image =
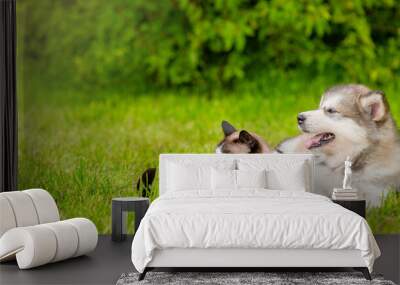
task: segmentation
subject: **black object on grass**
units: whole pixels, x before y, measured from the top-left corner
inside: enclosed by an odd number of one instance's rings
[[[149,198],[149,194],[151,193],[151,189],[156,173],[156,168],[147,168],[139,178],[136,185],[136,190],[140,193],[141,197],[145,197]]]

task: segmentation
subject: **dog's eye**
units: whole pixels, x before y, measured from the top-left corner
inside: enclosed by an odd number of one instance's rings
[[[327,107],[326,112],[331,114],[336,113],[338,112],[333,108],[328,108]]]

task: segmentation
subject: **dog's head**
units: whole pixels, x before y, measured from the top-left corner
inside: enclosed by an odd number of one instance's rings
[[[365,86],[361,85],[350,84],[337,86],[328,89],[323,95],[318,109],[300,113],[297,118],[299,129],[305,133],[304,137],[304,147],[316,154],[322,155],[329,167],[337,167],[344,161],[347,156],[354,158],[362,151],[375,142],[379,141],[382,135],[382,131],[387,127],[386,121],[392,121],[389,111],[389,106],[382,91],[374,91]]]
[[[216,153],[230,153],[234,154],[247,153],[258,153],[269,152],[269,149],[266,143],[258,136],[254,134],[250,133],[245,130],[237,131],[230,123],[226,121],[222,121],[221,125],[224,135],[223,140],[218,144],[216,149]]]

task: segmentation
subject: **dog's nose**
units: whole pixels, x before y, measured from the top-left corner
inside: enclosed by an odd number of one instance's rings
[[[298,114],[297,119],[299,125],[302,125],[306,119],[306,117],[302,114]]]

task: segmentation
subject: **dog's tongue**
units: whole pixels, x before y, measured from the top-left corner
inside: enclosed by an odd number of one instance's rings
[[[314,146],[318,146],[321,138],[323,135],[324,134],[319,134],[317,135],[312,137],[305,142],[305,146],[308,150],[309,149]]]

